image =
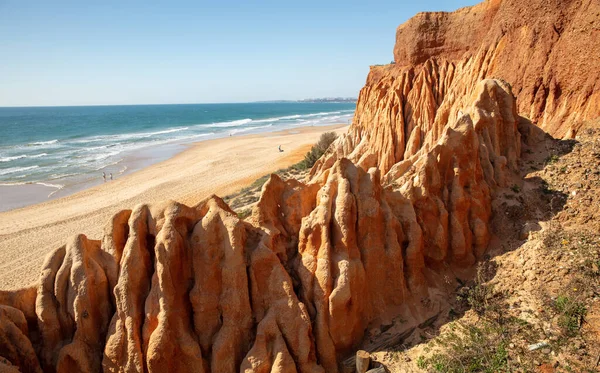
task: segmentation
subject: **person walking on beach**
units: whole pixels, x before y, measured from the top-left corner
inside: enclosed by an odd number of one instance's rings
[[[105,183],[106,181],[106,175],[104,171],[102,174],[102,176]]]
[[[114,174],[110,173],[110,180],[113,180],[113,175]]]

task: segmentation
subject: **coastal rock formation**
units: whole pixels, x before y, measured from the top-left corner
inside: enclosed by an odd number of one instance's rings
[[[251,218],[244,222],[216,195],[191,208],[172,201],[161,205],[143,205],[117,213],[107,226],[101,241],[77,235],[50,255],[43,266],[37,288],[1,293],[0,354],[7,363],[24,371],[71,372],[338,372],[341,359],[356,348],[370,324],[399,315],[416,323],[437,310],[434,304],[422,302],[434,287],[426,274],[436,272],[441,264],[462,268],[470,267],[481,255],[490,241],[491,200],[496,189],[505,185],[517,165],[520,149],[520,137],[514,99],[507,84],[493,80],[483,80],[469,99],[472,103],[467,111],[444,128],[439,139],[391,168],[383,180],[379,168],[364,169],[347,159],[340,159],[308,184],[271,175]]]
[[[397,29],[394,53],[395,63],[371,67],[365,86],[360,93],[353,123],[347,135],[338,141],[332,159],[322,161],[325,165],[316,167],[313,174],[329,167],[336,158],[347,157],[366,168],[377,165],[384,175],[395,164],[416,154],[421,148],[438,140],[445,126],[467,108],[469,98],[482,78],[492,78],[508,82],[517,98],[516,112],[555,137],[573,137],[583,122],[600,116],[600,71],[597,58],[592,51],[600,50],[600,2],[593,0],[534,0],[526,2],[515,0],[489,0],[475,6],[451,12],[419,13]]]
[[[341,372],[341,362],[359,346],[367,329],[400,317],[408,326],[422,322],[438,312],[438,279],[447,269],[469,269],[484,253],[494,232],[490,225],[494,197],[516,177],[522,140],[531,137],[531,121],[559,136],[577,128],[576,121],[598,115],[598,70],[590,68],[595,62],[575,60],[599,45],[591,30],[597,26],[598,3],[590,0],[548,3],[537,0],[524,4],[510,0],[493,0],[452,13],[422,13],[398,29],[394,65],[372,68],[359,100],[353,125],[314,166],[307,183],[272,176],[263,187],[261,196],[250,218],[242,220],[216,195],[191,208],[173,201],[158,205],[142,205],[118,213],[108,223],[100,241],[78,235],[48,256],[36,285],[19,291],[0,291],[0,371],[46,372]]]

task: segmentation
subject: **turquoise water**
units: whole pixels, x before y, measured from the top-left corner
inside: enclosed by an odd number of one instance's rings
[[[103,172],[119,174],[126,171],[125,157],[143,154],[151,157],[154,149],[220,137],[279,130],[305,126],[316,126],[350,122],[356,105],[347,103],[245,103],[239,104],[149,105],[125,106],[6,108],[0,108],[0,186],[38,184],[60,189],[73,182],[81,183],[98,178]]]

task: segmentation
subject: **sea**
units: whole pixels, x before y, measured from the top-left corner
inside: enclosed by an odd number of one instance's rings
[[[184,149],[186,144],[223,137],[284,130],[308,126],[320,126],[350,122],[354,114],[355,103],[342,103],[273,102],[265,103],[100,106],[54,107],[0,107],[0,187],[27,185],[47,186],[48,195],[44,198],[68,194],[65,189],[71,191],[102,182],[102,173],[116,177],[131,171],[131,163],[127,159],[143,158],[152,162],[158,162]],[[28,201],[6,201],[8,193],[3,197],[0,188],[1,210],[26,205]]]

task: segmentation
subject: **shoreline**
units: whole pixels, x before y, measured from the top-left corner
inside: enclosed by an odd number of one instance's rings
[[[301,127],[273,132],[221,138],[182,145],[184,149],[170,158],[126,174],[114,180],[82,190],[67,196],[12,210],[0,212],[0,289],[16,288],[28,285],[37,279],[39,268],[48,253],[64,244],[67,238],[75,234],[84,234],[91,239],[101,239],[104,226],[115,213],[124,209],[131,209],[141,203],[151,204],[166,200],[175,200],[187,205],[194,205],[212,194],[223,196],[237,191],[264,175],[298,162],[318,139],[321,133],[331,131],[344,134],[348,127],[347,123],[327,126]],[[278,152],[278,145],[282,145],[284,152]]]
[[[66,197],[82,191],[88,189],[111,182],[108,174],[113,173],[113,181],[169,159],[186,150],[188,146],[201,143],[207,141],[218,140],[220,138],[186,143],[161,144],[155,147],[149,147],[140,149],[138,154],[124,154],[120,161],[97,170],[97,177],[85,177],[89,174],[76,175],[66,180],[68,184],[61,184],[56,180],[47,180],[36,182],[28,182],[12,184],[0,184],[0,213],[7,212]],[[106,173],[106,182],[102,178],[102,172]]]

